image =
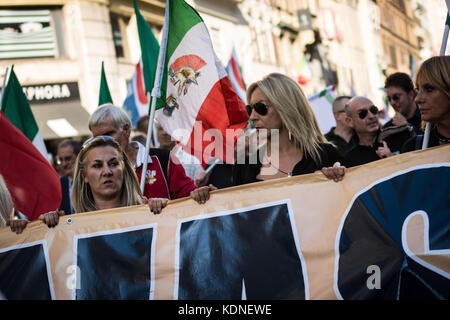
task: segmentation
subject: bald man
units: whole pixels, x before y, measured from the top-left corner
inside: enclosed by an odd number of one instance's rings
[[[352,98],[349,96],[338,96],[334,101],[332,105],[332,109],[334,117],[336,122],[336,126],[331,128],[329,132],[325,134],[327,140],[335,145],[339,152],[343,155],[351,149],[357,144],[357,137],[352,128],[348,126],[345,120],[346,116],[345,111],[345,104]]]
[[[356,96],[349,100],[345,106],[346,116],[346,124],[354,130],[359,140],[358,144],[345,154],[346,166],[349,167],[360,165],[398,154],[404,142],[414,134],[411,127],[391,127],[381,130],[378,118],[378,109],[370,99],[360,96]]]

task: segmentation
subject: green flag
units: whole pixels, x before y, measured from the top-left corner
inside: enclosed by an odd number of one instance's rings
[[[48,160],[48,153],[42,137],[28,101],[18,80],[15,74],[12,66],[9,79],[3,95],[1,109],[12,124],[22,132],[43,155]]]
[[[159,44],[157,40],[153,34],[148,24],[143,17],[140,12],[137,5],[137,1],[134,0],[134,7],[137,21],[138,31],[141,49],[144,81],[145,85],[146,93],[151,91],[154,85],[154,82],[158,58],[159,52]]]
[[[99,106],[106,103],[110,103],[113,104],[113,103],[109,89],[107,82],[105,73],[104,68],[104,63],[102,60],[101,77],[100,83],[99,98],[99,102],[98,104]]]

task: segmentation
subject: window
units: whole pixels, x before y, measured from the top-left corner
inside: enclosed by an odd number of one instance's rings
[[[262,30],[258,33],[256,33],[256,41],[259,61],[265,63],[276,63],[276,60],[274,47],[273,38],[271,30]]]
[[[397,62],[396,51],[394,46],[389,46],[390,56],[391,61],[391,65],[395,68],[397,67]]]
[[[407,55],[404,50],[400,49],[399,52],[400,52],[401,64],[402,65],[406,65],[408,64],[408,60],[406,59],[408,59]]]
[[[126,57],[126,27],[130,21],[128,17],[119,16],[111,13],[110,16],[112,35],[115,49],[116,57],[118,58],[122,58]]]
[[[64,50],[61,23],[61,8],[57,7],[49,8],[38,8],[34,7],[13,9],[10,6],[7,11],[0,8],[0,59],[32,58],[45,57],[58,57],[64,55]]]
[[[406,10],[404,0],[394,0],[393,2],[395,6],[397,6],[402,12],[406,12],[404,11]]]

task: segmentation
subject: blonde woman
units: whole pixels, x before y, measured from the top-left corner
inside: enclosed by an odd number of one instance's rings
[[[148,203],[150,210],[154,213],[160,213],[167,203],[167,199],[154,198],[148,199],[142,196],[137,179],[136,175],[128,158],[117,142],[111,136],[97,136],[85,142],[76,160],[72,190],[72,204],[76,213],[87,212],[136,205],[144,203]],[[59,217],[65,213],[61,209],[43,214],[38,218],[51,227],[58,225]],[[202,187],[191,192],[191,197],[199,203],[203,203],[209,199],[209,187]]]
[[[432,147],[450,143],[450,56],[435,56],[424,61],[416,73],[416,81],[417,93],[415,101],[419,107],[423,121],[429,122],[431,125],[428,147]],[[423,135],[418,136],[410,139],[403,144],[402,152],[422,149]]]
[[[233,183],[237,185],[316,172],[320,170],[329,178],[339,182],[345,174],[345,168],[340,164],[343,160],[336,148],[327,141],[320,131],[315,115],[307,99],[298,84],[290,78],[282,74],[273,73],[250,85],[247,91],[247,99],[250,103],[247,107],[248,114],[260,137],[262,134],[267,136],[267,142],[264,147],[259,149],[256,163],[251,163],[251,157],[247,156],[244,163],[239,163],[239,159],[233,170]]]

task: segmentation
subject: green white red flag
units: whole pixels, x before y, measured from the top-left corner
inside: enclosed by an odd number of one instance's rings
[[[1,109],[11,123],[23,133],[41,153],[45,159],[49,160],[49,156],[47,150],[28,101],[18,80],[13,70],[14,66],[12,66],[8,82],[4,91],[2,98]]]
[[[214,51],[207,27],[198,13],[183,0],[166,0],[166,7],[169,11],[163,27],[168,28],[167,37],[161,41],[166,41],[166,45],[161,44],[161,48],[166,48],[161,87],[161,98],[157,100],[155,117],[165,130],[175,139],[181,142],[189,152],[198,158],[204,163],[208,161],[211,156],[231,163],[237,134],[248,125],[248,116],[243,102],[237,95],[223,66]]]
[[[0,111],[0,172],[3,176],[13,201],[15,209],[26,215],[30,221],[38,218],[40,214],[55,210],[59,207],[62,197],[59,177],[47,159],[47,151],[38,127],[27,99],[19,82],[12,68],[10,76],[2,98],[2,111]]]
[[[137,2],[138,1],[134,0],[134,7],[137,23],[139,39],[141,48],[142,60],[142,66],[143,74],[145,85],[146,93],[151,92],[155,79],[155,74],[156,70],[159,51],[159,44],[152,31],[148,24],[140,12],[138,8]]]

